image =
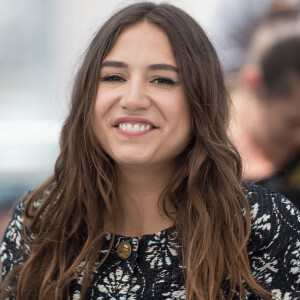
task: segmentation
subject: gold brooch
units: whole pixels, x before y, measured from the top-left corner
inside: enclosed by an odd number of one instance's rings
[[[130,256],[131,252],[131,246],[128,242],[124,241],[120,242],[117,248],[117,252],[118,256],[122,259],[126,259]]]

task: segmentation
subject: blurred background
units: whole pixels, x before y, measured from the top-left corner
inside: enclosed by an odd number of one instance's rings
[[[11,0],[0,0],[0,166],[0,239],[11,215],[13,203],[25,193],[45,180],[52,172],[55,161],[59,151],[58,143],[60,130],[68,109],[68,103],[74,75],[85,49],[93,35],[105,20],[121,7],[140,1],[113,0],[109,1],[91,0],[84,1],[76,0],[29,0],[25,1]],[[252,34],[257,25],[266,15],[275,1],[269,0],[176,0],[166,1],[182,8],[192,15],[204,27],[216,48],[222,63],[225,74],[228,78],[242,69]],[[273,176],[283,166],[275,166],[274,170],[265,177]],[[265,179],[263,174],[253,180]],[[299,1],[291,1],[294,5],[299,5]]]

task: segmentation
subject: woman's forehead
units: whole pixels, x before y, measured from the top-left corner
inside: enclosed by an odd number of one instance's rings
[[[131,26],[124,30],[116,40],[112,48],[105,57],[103,62],[110,60],[120,60],[125,62],[131,58],[133,53],[135,53],[134,62],[141,60],[147,61],[152,64],[165,63],[177,66],[177,63],[174,54],[173,48],[166,33],[155,25],[147,22],[142,22]]]

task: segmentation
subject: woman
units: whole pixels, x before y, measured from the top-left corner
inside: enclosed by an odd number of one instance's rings
[[[14,299],[228,299],[238,298],[256,299],[254,295],[268,299],[271,293],[294,300],[299,294],[296,242],[299,249],[299,229],[297,232],[297,212],[283,196],[254,187],[241,187],[241,171],[240,158],[227,137],[228,101],[221,71],[213,48],[199,25],[184,12],[170,5],[163,4],[141,3],[126,7],[109,19],[99,31],[91,43],[76,79],[72,97],[72,108],[61,133],[61,153],[56,163],[54,175],[19,205],[6,233],[2,246],[3,274],[5,278],[2,296]]]

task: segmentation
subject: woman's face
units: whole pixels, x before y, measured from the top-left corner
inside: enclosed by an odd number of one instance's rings
[[[187,146],[191,138],[191,116],[189,107],[178,72],[177,65],[171,45],[165,33],[156,26],[143,22],[128,28],[120,35],[115,44],[103,61],[100,72],[100,79],[97,94],[95,101],[92,122],[93,130],[103,149],[118,165],[129,166],[159,166],[163,168],[174,163],[175,159]]]

